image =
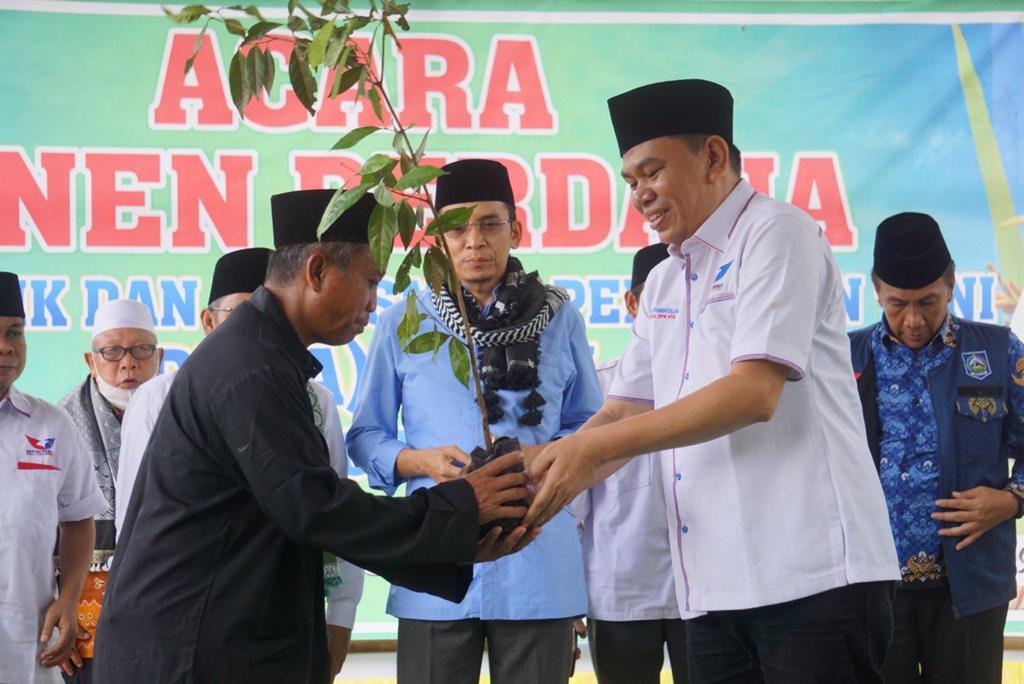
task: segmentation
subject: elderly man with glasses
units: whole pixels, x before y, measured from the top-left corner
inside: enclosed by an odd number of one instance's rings
[[[163,349],[158,347],[151,314],[147,306],[135,300],[119,299],[103,303],[96,312],[90,351],[85,352],[84,359],[90,373],[79,386],[71,390],[58,404],[70,415],[91,458],[96,478],[107,504],[106,509],[95,517],[96,542],[89,573],[82,592],[78,610],[79,643],[70,660],[63,666],[66,682],[91,683],[91,667],[95,627],[98,621],[115,540],[114,513],[116,498],[115,486],[121,445],[121,421],[129,400],[138,387],[156,375],[163,357]]]

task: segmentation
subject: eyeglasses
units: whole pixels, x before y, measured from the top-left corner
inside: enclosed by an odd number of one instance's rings
[[[211,307],[207,307],[208,311],[215,312],[230,313],[238,307],[217,308]]]
[[[471,227],[476,226],[482,235],[489,237],[498,233],[504,226],[508,225],[512,222],[507,219],[488,218],[478,221],[470,221],[465,224],[453,227],[445,234],[454,238],[460,238],[465,236]]]
[[[132,346],[127,348],[122,346],[111,346],[93,350],[93,353],[99,354],[104,360],[114,362],[122,360],[126,353],[130,353],[133,358],[140,361],[150,359],[154,354],[157,347],[155,344],[142,344]]]

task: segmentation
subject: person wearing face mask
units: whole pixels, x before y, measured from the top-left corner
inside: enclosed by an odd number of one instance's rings
[[[980,684],[999,683],[1002,677],[1003,631],[1009,602],[1015,595],[1015,519],[1024,516],[1024,460],[1018,458],[1024,448],[1024,345],[1008,328],[963,320],[949,313],[956,269],[937,222],[927,214],[907,212],[886,218],[877,228],[872,279],[884,315],[880,322],[851,334],[852,356],[871,450],[885,494],[902,573],[894,606],[895,632],[884,671],[886,684],[970,682]]]
[[[117,299],[102,304],[96,311],[90,350],[83,355],[90,373],[85,380],[61,399],[59,404],[70,416],[91,457],[97,481],[107,503],[106,510],[96,516],[96,542],[89,574],[86,579],[78,609],[79,631],[77,648],[64,666],[65,682],[91,683],[93,644],[115,541],[114,512],[116,501],[116,482],[121,444],[121,421],[132,394],[143,384],[156,376],[163,357],[163,349],[157,346],[157,340],[149,308],[140,302],[127,299]]]
[[[116,481],[117,499],[115,509],[116,534],[120,535],[136,478],[151,435],[176,373],[170,371],[144,384],[133,396],[122,420],[120,461]],[[228,253],[219,258],[214,267],[207,307],[200,312],[204,335],[209,335],[218,327],[263,284],[272,251],[266,248],[254,247]],[[327,599],[327,630],[331,677],[337,676],[347,656],[357,605],[362,595],[364,580],[363,570],[330,554],[324,554],[324,586]],[[334,398],[330,391],[320,383],[310,380],[307,389],[317,425],[326,440],[332,466],[340,477],[347,477],[348,471],[343,431]]]

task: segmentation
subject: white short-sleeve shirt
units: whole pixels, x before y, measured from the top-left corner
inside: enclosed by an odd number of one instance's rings
[[[690,239],[669,248],[670,256],[649,274],[633,334],[610,392],[611,397],[665,406],[724,377],[739,360],[766,359],[789,367],[789,378],[772,419],[701,444],[676,449],[663,461],[671,499],[667,503],[676,591],[682,612],[742,609],[789,601],[852,583],[900,579],[884,496],[868,450],[861,409],[851,365],[840,273],[819,225],[801,210],[758,194],[742,181]]]
[[[115,510],[115,527],[118,534],[122,528],[142,459],[157,419],[173,382],[174,372],[157,376],[142,385],[133,395],[122,419],[119,467],[115,487],[118,494]],[[354,624],[356,608],[363,592],[364,578],[362,569],[338,559],[334,564],[333,577],[328,578],[327,607],[327,624],[351,628]],[[334,398],[328,389],[319,383],[310,381],[309,385],[316,400],[315,409],[330,456],[331,465],[340,477],[347,477],[348,467],[344,435]]]
[[[662,472],[662,454],[658,452],[635,457],[607,479],[582,493],[573,503],[573,512],[580,526],[588,599],[587,617],[607,621],[623,621],[676,619],[680,617],[674,589]],[[619,365],[616,360],[598,367],[597,372],[602,391],[606,395]]]
[[[40,668],[37,658],[47,645],[38,641],[43,613],[55,597],[53,554],[59,523],[90,519],[108,507],[96,483],[92,463],[71,420],[62,409],[12,388],[0,404],[0,682],[34,684],[60,681],[59,670]]]

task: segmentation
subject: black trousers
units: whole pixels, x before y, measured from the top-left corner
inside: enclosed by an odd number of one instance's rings
[[[658,684],[664,660],[664,651],[667,644],[673,680],[677,684],[687,684],[687,667],[686,656],[687,642],[685,622],[680,619],[664,620],[608,621],[589,619],[588,632],[592,660],[599,684]]]
[[[896,586],[890,582],[874,582],[846,586],[785,603],[744,610],[714,612],[687,622],[689,676],[691,684],[733,683],[746,684],[865,684],[882,682],[882,668],[893,632],[893,596]]]
[[[895,626],[893,641],[884,669],[885,684],[999,684],[1002,680],[1003,632],[1007,615],[1008,604],[971,616],[956,618],[953,613],[949,585],[933,589],[906,589],[897,591],[894,610]]]
[[[65,684],[92,684],[93,679],[92,674],[92,666],[94,661],[91,659],[84,659],[82,668],[75,668],[74,675],[70,676],[61,671],[61,676]]]

